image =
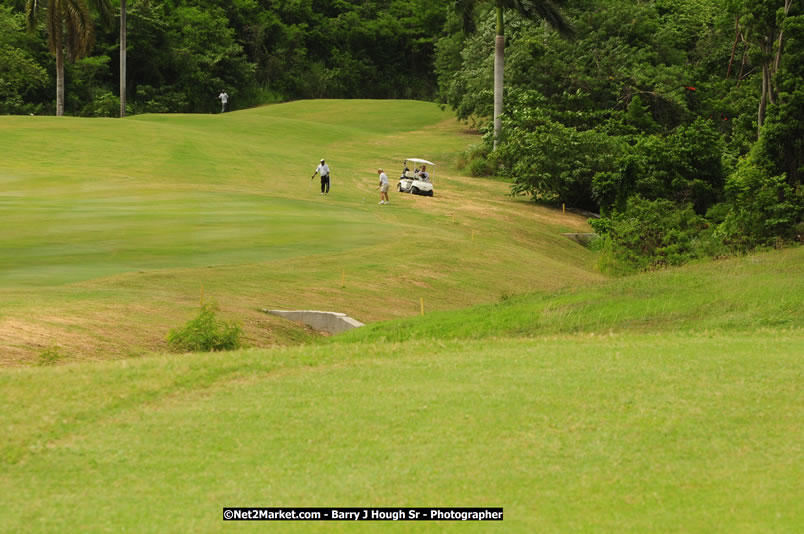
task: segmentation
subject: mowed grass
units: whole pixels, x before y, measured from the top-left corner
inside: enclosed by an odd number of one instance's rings
[[[505,184],[463,178],[451,167],[456,153],[472,140],[438,107],[416,102],[295,102],[221,116],[141,116],[122,121],[0,117],[0,142],[11,149],[0,175],[0,208],[9,229],[0,234],[0,378],[0,532],[78,532],[361,531],[635,532],[799,532],[804,524],[802,361],[802,249],[794,249],[607,281],[593,270],[594,255],[559,235],[560,231],[586,228],[583,220],[505,197]],[[264,525],[222,522],[223,506],[502,506],[504,523],[279,523]],[[203,285],[205,298],[219,300],[224,318],[242,320],[253,345],[299,345],[213,354],[134,356],[163,351],[165,333],[195,315]],[[394,196],[389,210],[376,205],[375,169],[413,155],[438,161],[435,199]],[[258,311],[263,307],[335,309],[378,324],[322,342],[315,334]],[[327,157],[335,172],[332,196],[323,199],[308,179],[319,157]],[[38,351],[61,345],[67,365],[33,368]],[[423,298],[427,314],[415,318]]]
[[[456,155],[478,137],[464,132],[451,114],[428,102],[358,100],[295,102],[221,115],[141,115],[122,120],[39,117],[0,117],[0,144],[5,152],[0,177],[0,365],[31,364],[43,350],[58,346],[68,361],[131,357],[166,349],[165,334],[194,316],[201,298],[218,301],[224,318],[242,322],[252,347],[291,344],[316,335],[258,311],[263,308],[320,309],[344,312],[364,322],[415,315],[423,298],[428,310],[454,309],[495,299],[499,294],[547,290],[599,280],[592,253],[561,237],[559,232],[587,229],[585,220],[507,197],[506,184],[463,177],[453,168]],[[384,167],[392,180],[398,176],[403,158],[415,156],[437,161],[435,199],[392,194],[391,206],[378,206],[376,167]],[[322,156],[333,169],[332,193],[323,197],[310,177]]]
[[[615,280],[584,290],[505,300],[499,307],[520,310],[495,317],[487,328],[471,336],[439,313],[407,325],[420,333],[405,342],[379,338],[381,331],[394,332],[396,322],[386,323],[373,340],[336,335],[330,343],[281,348],[3,370],[0,374],[0,427],[8,430],[0,451],[0,524],[9,532],[136,532],[253,530],[257,525],[223,523],[220,510],[225,506],[480,506],[504,506],[505,521],[497,524],[429,523],[273,523],[271,531],[441,531],[492,530],[503,532],[798,532],[804,524],[802,454],[804,411],[802,399],[804,340],[800,310],[787,305],[801,290],[801,249],[796,249]],[[551,324],[524,332],[522,315],[544,314],[567,302],[586,302],[586,312],[605,310],[618,318],[569,319],[571,333]],[[696,304],[705,287],[713,306],[709,315]],[[488,308],[477,307],[458,316],[470,322]],[[444,323],[432,336],[424,323],[429,318]],[[667,304],[648,315],[662,299]]]
[[[0,517],[4,532],[218,532],[239,528],[220,520],[223,506],[421,506],[504,506],[504,524],[473,526],[503,532],[797,532],[802,524],[802,444],[801,357],[804,341],[800,333],[771,333],[677,337],[669,333],[532,339],[361,344],[177,357],[8,371],[0,377],[6,436],[0,473],[3,501]],[[410,525],[283,523],[270,526],[281,531],[464,530],[469,525],[437,523]]]

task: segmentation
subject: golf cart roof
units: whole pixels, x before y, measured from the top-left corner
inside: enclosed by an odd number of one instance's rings
[[[426,164],[435,166],[436,164],[426,160],[417,158],[407,158],[406,161],[410,161],[410,162]]]

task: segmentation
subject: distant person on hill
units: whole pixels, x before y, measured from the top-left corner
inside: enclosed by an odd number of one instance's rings
[[[389,204],[388,192],[390,185],[388,177],[384,172],[382,168],[378,168],[377,172],[379,176],[380,201],[379,204]]]
[[[221,109],[221,113],[225,112],[228,101],[229,96],[222,88],[221,92],[217,98],[221,101],[222,108]]]
[[[321,159],[319,164],[310,180],[312,180],[318,173],[320,176],[321,190],[321,194],[328,194],[330,186],[330,170],[324,159]]]

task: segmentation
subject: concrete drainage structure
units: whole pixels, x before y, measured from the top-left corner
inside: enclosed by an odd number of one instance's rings
[[[304,310],[289,311],[283,310],[274,310],[262,309],[263,312],[280,316],[293,321],[301,322],[316,330],[326,332],[331,334],[335,334],[363,326],[364,324],[350,317],[343,313],[322,311]]]

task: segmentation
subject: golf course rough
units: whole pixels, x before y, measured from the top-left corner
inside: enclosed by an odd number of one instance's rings
[[[294,102],[218,115],[137,115],[124,120],[0,116],[0,144],[8,148],[0,174],[2,221],[0,270],[0,365],[32,365],[43,351],[55,346],[64,356],[61,362],[123,358],[167,350],[166,334],[196,315],[201,298],[218,303],[222,319],[241,323],[249,345],[259,347],[293,344],[315,338],[315,333],[259,311],[264,308],[291,310],[335,310],[366,323],[420,314],[422,300],[428,312],[495,300],[503,293],[550,290],[600,279],[591,252],[560,237],[561,231],[589,231],[585,219],[509,198],[506,183],[464,177],[454,169],[455,156],[479,137],[465,133],[452,115],[431,103],[411,101],[325,100]],[[413,155],[437,162],[437,199],[395,194],[391,206],[377,207],[376,168],[384,167],[394,181],[405,157]],[[321,195],[309,175],[324,156],[333,172],[331,194]],[[395,118],[405,115],[412,119],[400,128]]]

